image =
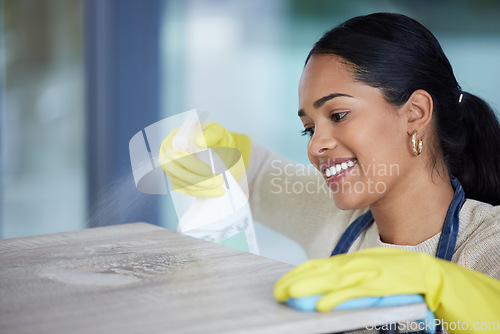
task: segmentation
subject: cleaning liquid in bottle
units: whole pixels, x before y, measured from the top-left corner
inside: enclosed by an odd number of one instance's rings
[[[178,232],[195,237],[225,245],[233,248],[258,254],[258,246],[248,199],[248,189],[243,160],[238,152],[240,158],[231,166],[226,166],[219,155],[226,157],[225,152],[236,149],[230,148],[216,148],[200,149],[195,143],[195,138],[202,130],[202,123],[200,119],[206,118],[206,113],[199,113],[195,110],[186,112],[186,118],[173,139],[172,144],[173,152],[186,152],[197,157],[211,168],[213,173],[221,175],[224,180],[223,187],[225,191],[223,196],[212,198],[198,198],[182,194],[176,191],[171,192],[174,206],[179,217]],[[239,183],[229,169],[243,171],[243,173],[238,173]]]

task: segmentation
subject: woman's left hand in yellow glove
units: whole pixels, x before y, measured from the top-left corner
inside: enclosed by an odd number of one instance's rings
[[[499,326],[500,312],[500,281],[483,274],[425,254],[387,248],[372,248],[348,254],[337,255],[329,258],[310,260],[294,269],[282,277],[275,285],[274,296],[280,302],[308,296],[321,295],[315,306],[318,311],[329,311],[343,302],[362,297],[399,295],[406,294],[422,294],[429,308],[439,318],[447,322],[466,323],[471,330],[476,323],[493,323]],[[492,333],[500,330],[496,327],[481,333]]]

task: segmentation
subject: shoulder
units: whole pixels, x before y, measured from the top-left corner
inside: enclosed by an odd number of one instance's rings
[[[493,206],[489,204],[473,200],[467,199],[460,213],[460,218],[459,237],[457,241],[457,246],[455,254],[457,258],[455,260],[457,263],[478,271],[482,272],[490,276],[500,279],[500,206]]]
[[[468,239],[472,237],[483,236],[488,233],[492,233],[497,236],[500,231],[500,206],[494,206],[487,203],[481,202],[475,200],[467,199],[464,204],[460,212],[460,217],[459,215],[460,222],[459,233],[462,238]]]

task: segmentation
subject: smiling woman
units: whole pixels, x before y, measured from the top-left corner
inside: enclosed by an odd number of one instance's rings
[[[500,183],[500,125],[493,112],[485,102],[460,88],[450,64],[432,33],[413,19],[400,14],[378,13],[351,19],[326,33],[314,46],[307,57],[299,85],[299,115],[304,127],[303,134],[310,136],[307,146],[307,155],[317,173],[303,173],[303,168],[247,139],[226,141],[242,152],[251,151],[247,172],[252,213],[256,220],[297,241],[310,258],[320,258],[375,247],[387,247],[425,253],[500,278]],[[195,172],[188,172],[183,184],[206,197],[216,197],[218,193],[192,181],[198,179]],[[218,126],[218,132],[210,131],[215,147],[221,138],[245,138]],[[183,166],[194,171],[197,166]],[[321,182],[325,187],[313,187]]]
[[[228,131],[221,126],[204,132],[215,148],[223,137],[226,143],[242,152],[251,152],[247,170],[252,212],[257,220],[297,241],[311,258],[325,258],[308,262],[285,276],[276,285],[275,296],[279,301],[320,294],[344,293],[336,302],[363,296],[415,293],[426,295],[428,307],[438,315],[455,321],[458,314],[472,320],[468,302],[457,303],[454,291],[475,288],[471,305],[486,305],[499,291],[496,279],[500,278],[500,160],[500,125],[494,113],[484,101],[460,88],[450,64],[433,34],[413,19],[399,14],[378,13],[351,19],[326,33],[314,46],[307,57],[299,85],[299,116],[304,127],[303,134],[310,136],[307,146],[308,158],[317,171],[313,174],[242,136]],[[196,196],[219,197],[217,190],[195,182],[198,163],[194,160],[182,182]],[[347,257],[341,254],[377,247],[393,248],[387,252],[368,250],[356,253],[368,255],[359,266],[354,265],[363,255]],[[330,310],[336,303],[325,303],[323,298],[316,305],[317,310]],[[335,276],[346,285],[346,291],[335,293]],[[377,289],[363,289],[363,282],[373,283]],[[319,179],[325,187],[312,189]],[[373,274],[362,270],[369,267],[373,269]],[[345,260],[345,267],[334,265]],[[427,258],[413,253],[426,253]],[[466,271],[463,266],[477,271]],[[351,271],[354,279],[348,280]]]
[[[314,46],[308,56],[299,84],[299,115],[304,127],[303,134],[310,136],[307,148],[309,160],[318,170],[332,192],[333,202],[320,193],[314,195],[302,193],[280,195],[275,192],[269,195],[267,163],[282,159],[255,144],[248,172],[253,190],[251,198],[256,217],[296,240],[302,245],[310,257],[322,257],[380,246],[427,253],[480,271],[496,278],[500,278],[500,257],[497,250],[500,242],[500,207],[494,205],[500,204],[500,126],[492,110],[479,98],[461,90],[450,64],[433,34],[413,19],[398,14],[379,13],[351,19],[326,33]]]
[[[296,217],[312,207],[318,211],[308,214],[325,222],[313,233],[303,228],[303,239],[311,248],[335,236],[337,241],[330,258],[311,260],[294,269],[275,284],[274,297],[298,309],[311,310],[301,302],[314,298],[312,310],[326,311],[369,296],[397,297],[409,293],[423,295],[430,311],[445,321],[470,323],[497,319],[498,300],[500,289],[500,278],[500,205],[500,179],[500,125],[490,107],[481,99],[460,89],[450,64],[434,36],[418,22],[403,15],[379,13],[351,19],[328,32],[316,43],[307,58],[299,86],[299,115],[304,127],[303,134],[310,135],[307,148],[309,160],[321,173],[332,192],[335,205],[332,216],[318,214],[321,209],[314,200],[287,216],[286,222],[300,224]],[[397,174],[380,173],[386,165],[398,165]],[[342,216],[334,211],[356,212],[368,208],[362,215]],[[384,184],[383,191],[367,191],[369,184]],[[378,162],[373,173],[367,173],[366,167],[372,162]],[[449,262],[454,262],[477,271],[470,271]],[[302,215],[303,223],[313,225]],[[454,333],[456,328],[445,328]]]

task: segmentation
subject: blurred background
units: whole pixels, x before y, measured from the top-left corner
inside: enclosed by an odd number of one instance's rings
[[[195,108],[209,111],[211,119],[231,130],[248,134],[256,141],[298,162],[307,163],[306,139],[300,136],[301,125],[297,117],[297,86],[306,55],[316,40],[327,30],[351,17],[381,11],[404,13],[420,21],[436,35],[449,59],[463,89],[483,97],[496,111],[500,110],[500,1],[490,0],[396,1],[270,0],[0,0],[0,106],[1,146],[0,239],[81,229],[90,227],[144,221],[176,230],[177,220],[169,195],[146,195],[138,192],[132,178],[128,148],[130,138],[145,127],[166,117]],[[297,265],[305,259],[304,252],[293,242],[258,224],[257,233],[262,255]]]

